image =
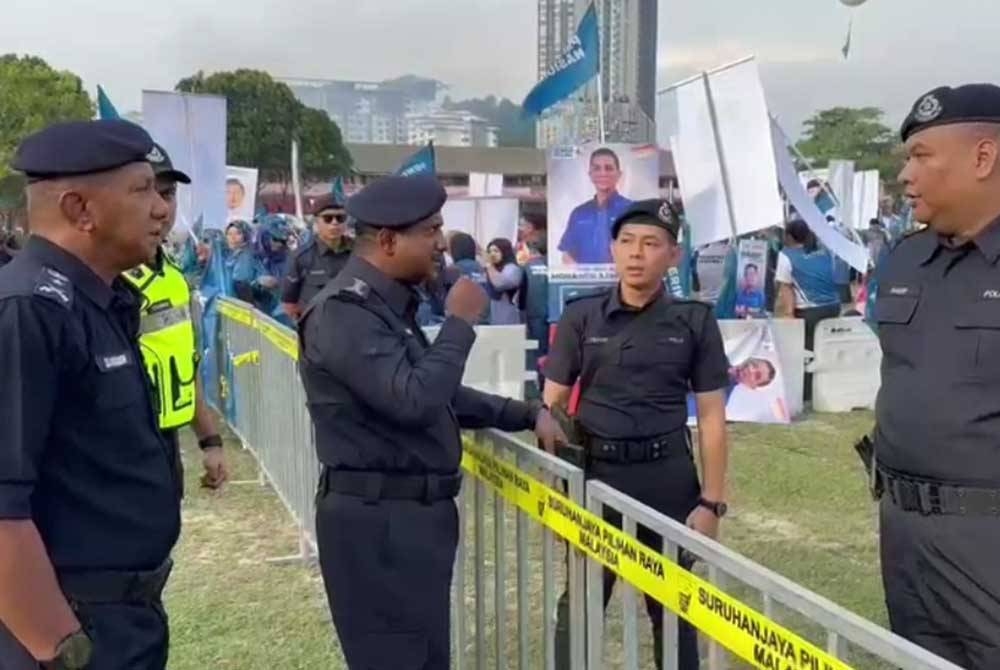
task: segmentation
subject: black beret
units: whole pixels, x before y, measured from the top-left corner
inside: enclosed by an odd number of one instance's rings
[[[391,229],[403,229],[423,221],[441,210],[447,198],[446,190],[433,175],[399,176],[393,175],[376,180],[348,199],[345,207],[348,214],[359,222],[373,226]]]
[[[24,139],[17,151],[12,165],[15,170],[22,172],[32,181],[96,173],[114,169],[136,162],[148,162],[148,156],[155,145],[147,132],[139,126],[130,122],[116,119],[54,124]]]
[[[674,208],[668,201],[660,199],[649,199],[635,202],[613,222],[611,230],[612,238],[616,239],[622,226],[627,223],[635,223],[660,227],[667,231],[676,241],[679,237],[680,225],[679,218]]]
[[[934,89],[919,98],[902,124],[901,135],[904,142],[912,135],[930,127],[962,123],[1000,123],[1000,87],[992,84],[968,84],[954,88],[945,86]]]
[[[175,182],[186,184],[190,184],[191,180],[186,173],[176,169],[174,167],[168,153],[161,145],[154,143],[153,148],[146,157],[150,163],[156,176],[165,178]]]

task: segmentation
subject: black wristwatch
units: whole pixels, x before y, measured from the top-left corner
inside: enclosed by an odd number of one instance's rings
[[[56,648],[56,657],[51,661],[40,664],[46,670],[84,670],[90,662],[92,654],[92,643],[88,635],[81,629],[63,639]]]
[[[711,511],[717,518],[721,518],[725,516],[728,510],[728,505],[724,502],[716,502],[708,500],[704,498],[699,498],[698,504],[703,507]]]
[[[203,450],[215,447],[223,447],[223,441],[220,435],[216,434],[213,434],[199,440],[199,447]]]

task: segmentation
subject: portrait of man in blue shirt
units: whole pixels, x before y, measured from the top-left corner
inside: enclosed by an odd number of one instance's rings
[[[735,310],[738,317],[757,316],[763,313],[765,305],[765,298],[762,285],[759,278],[759,267],[754,263],[747,263],[743,270],[743,276],[737,297]]]
[[[633,202],[616,192],[622,173],[619,158],[611,148],[602,147],[597,149],[591,154],[589,162],[589,176],[595,189],[595,197],[579,205],[571,212],[564,232],[558,246],[564,265],[591,264],[612,264],[611,249],[611,225]]]

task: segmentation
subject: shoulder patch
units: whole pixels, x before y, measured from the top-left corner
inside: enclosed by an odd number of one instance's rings
[[[43,267],[36,281],[33,294],[53,301],[68,309],[72,306],[74,293],[72,285],[66,276],[48,267]]]

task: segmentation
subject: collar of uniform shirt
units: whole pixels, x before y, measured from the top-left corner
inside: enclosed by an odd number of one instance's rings
[[[403,319],[407,316],[407,312],[413,303],[420,299],[414,289],[387,276],[368,262],[356,255],[352,255],[345,265],[343,272],[362,280],[387,303],[390,309]]]
[[[346,237],[340,237],[334,246],[331,246],[321,240],[316,240],[321,254],[337,255],[350,250],[350,244]]]
[[[618,311],[629,312],[640,312],[662,300],[666,294],[662,285],[643,307],[639,308],[624,304],[621,300],[620,284],[614,290],[609,292],[608,299],[605,301],[603,313],[606,318]]]
[[[981,252],[988,262],[994,265],[1000,256],[1000,217],[997,217],[975,237],[971,241]],[[953,246],[950,239],[931,234],[927,236],[926,246],[921,255],[923,259],[921,263],[925,265],[933,259],[940,248],[959,248],[964,245]]]
[[[29,239],[23,252],[37,259],[44,265],[66,276],[70,281],[74,288],[81,291],[102,309],[107,310],[116,294],[114,290],[110,287],[82,261],[77,257],[46,239],[33,235]]]

